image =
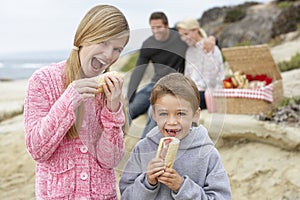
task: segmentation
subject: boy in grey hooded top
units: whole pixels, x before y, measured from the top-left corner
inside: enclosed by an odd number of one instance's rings
[[[148,133],[146,138],[142,139],[137,143],[127,164],[122,174],[119,185],[121,194],[121,199],[134,200],[144,200],[159,199],[163,200],[174,199],[189,199],[194,200],[199,199],[231,199],[231,195],[230,184],[219,154],[209,137],[206,129],[202,126],[191,128],[191,124],[199,118],[200,114],[199,103],[200,99],[197,87],[193,81],[179,73],[175,73],[162,77],[154,87],[152,91],[150,100],[153,107],[152,115],[154,120],[157,122],[157,126]],[[181,140],[173,167],[169,168],[165,166],[164,161],[160,158],[156,158],[156,153],[161,137],[175,137]]]

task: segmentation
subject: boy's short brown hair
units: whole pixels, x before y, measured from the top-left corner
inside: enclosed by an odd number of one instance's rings
[[[195,83],[189,78],[180,73],[172,73],[165,76],[158,81],[153,88],[151,94],[150,98],[150,102],[153,107],[158,99],[168,94],[181,98],[191,103],[191,105],[192,109],[196,112],[199,107],[200,103],[200,97],[199,92]]]

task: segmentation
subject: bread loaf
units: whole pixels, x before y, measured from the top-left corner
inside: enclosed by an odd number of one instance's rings
[[[107,84],[105,82],[105,81],[104,77],[108,75],[112,75],[120,78],[123,78],[122,74],[120,72],[114,71],[109,71],[111,72],[107,72],[100,75],[96,77],[97,82],[100,84],[100,88],[99,86],[98,91],[97,93],[101,93],[104,92],[103,87],[103,85]]]
[[[164,137],[162,138],[161,139],[158,148],[156,157],[158,158],[162,158],[164,160],[166,167],[171,168],[172,168],[174,163],[179,145],[180,141],[178,138],[172,137]]]

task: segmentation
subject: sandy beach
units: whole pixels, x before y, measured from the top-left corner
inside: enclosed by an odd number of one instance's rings
[[[224,133],[220,137],[218,148],[219,151],[231,182],[232,191],[234,200],[265,199],[300,199],[300,155],[299,151],[300,145],[300,134],[295,134],[300,132],[300,128],[279,127],[268,122],[258,122],[254,116],[234,115],[225,116]],[[10,82],[0,82],[0,90],[2,95],[0,97],[0,158],[1,162],[0,167],[0,199],[11,200],[23,199],[26,200],[34,199],[35,163],[30,157],[25,147],[24,138],[23,115],[22,116],[24,96],[27,84],[27,80],[21,80]],[[234,125],[230,127],[230,123],[234,124],[235,120],[243,118],[240,128],[246,130],[253,128],[252,125],[255,124],[262,129],[267,127],[275,134],[282,134],[277,141],[268,140],[269,136],[263,136],[259,138],[250,139],[245,136],[245,139],[241,139],[236,140],[229,137],[226,131],[231,132],[237,131]],[[144,115],[134,121],[129,133],[125,138],[127,153],[120,165],[116,171],[118,176],[129,155],[133,145],[137,142],[146,119]],[[282,73],[284,88],[285,97],[300,96],[300,69]],[[300,51],[300,39],[271,48],[271,52],[276,62],[282,61]],[[208,119],[212,117],[212,114],[202,111],[201,119],[205,126]],[[286,148],[289,144],[293,144]]]

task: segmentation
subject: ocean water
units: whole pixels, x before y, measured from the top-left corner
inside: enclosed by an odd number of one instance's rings
[[[67,59],[68,55],[68,52],[64,51],[53,51],[51,52],[47,52],[13,53],[1,55],[0,56],[0,81],[3,80],[14,80],[27,79],[31,76],[33,72],[40,68],[44,66],[46,66],[52,63],[61,61]]]
[[[18,53],[0,54],[0,81],[7,80],[12,80],[28,79],[32,75],[34,71],[44,66],[48,66],[49,64],[59,62],[67,59],[69,55],[70,51],[68,50],[64,50],[60,51],[50,51]],[[132,53],[132,54],[136,52],[137,49],[126,47],[120,56],[121,57],[125,56]]]

